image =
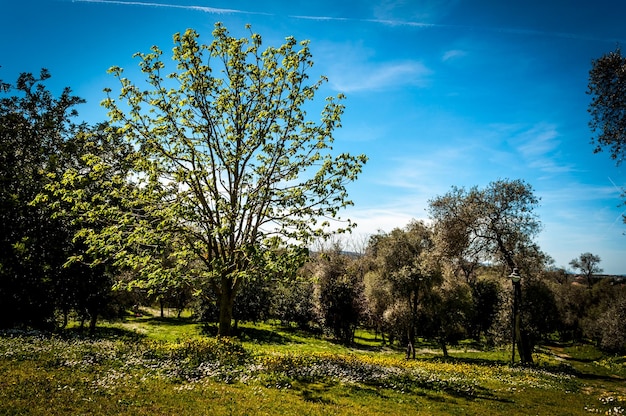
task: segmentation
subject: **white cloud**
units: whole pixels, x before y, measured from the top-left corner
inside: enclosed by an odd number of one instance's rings
[[[556,125],[551,123],[540,122],[533,124],[493,124],[488,127],[492,133],[492,139],[506,146],[503,151],[502,157],[515,158],[515,164],[533,171],[542,172],[549,176],[562,173],[572,172],[576,170],[575,165],[561,153],[561,136]]]
[[[442,57],[442,61],[445,62],[456,59],[461,58],[467,55],[467,52],[462,50],[456,49],[452,50],[449,50],[444,53]]]
[[[414,61],[406,61],[404,62],[378,63],[371,63],[345,62],[337,64],[331,69],[331,86],[338,91],[347,93],[359,91],[377,91],[396,88],[404,86],[424,87],[428,85],[428,77],[432,72],[423,63]]]
[[[384,208],[380,208],[361,210],[357,210],[347,213],[346,218],[349,214],[350,219],[357,224],[356,231],[361,234],[374,234],[380,231],[388,232],[395,228],[401,228],[406,226],[415,216],[408,212],[399,211],[392,208]]]
[[[407,21],[425,21],[431,23],[438,21],[455,7],[459,0],[422,0],[418,2],[403,0],[383,0],[378,2],[373,10],[374,16],[381,21],[394,22],[398,24],[402,24]]]
[[[541,190],[541,195],[544,201],[551,201],[559,205],[568,207],[568,211],[571,212],[576,209],[583,203],[591,201],[598,201],[615,199],[617,205],[620,195],[620,190],[609,184],[607,178],[607,185],[594,185],[574,183],[561,184],[559,187],[552,187],[546,190]]]
[[[523,156],[528,158],[541,157],[551,152],[558,147],[559,143],[558,138],[560,136],[555,125],[547,124],[538,124],[517,134],[516,140],[519,142],[518,149]]]
[[[210,7],[190,5],[183,5],[151,2],[131,1],[109,0],[72,0],[76,2],[99,3],[120,5],[143,6],[152,7],[175,8],[193,10],[214,14],[230,14],[234,13],[253,14],[266,14],[264,13],[252,12],[248,11],[231,9],[214,8]]]

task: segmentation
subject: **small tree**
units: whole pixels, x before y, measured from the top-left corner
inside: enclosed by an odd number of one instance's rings
[[[287,281],[279,281],[275,290],[272,295],[272,306],[271,313],[272,317],[279,319],[283,325],[296,324],[299,329],[310,329],[311,324],[317,322],[315,310],[315,287],[311,276],[303,276]]]
[[[354,331],[364,315],[365,303],[363,290],[362,277],[355,266],[355,261],[344,255],[338,250],[320,254],[316,260],[316,276],[318,284],[318,304],[321,320],[325,328],[332,333],[335,339],[346,345],[351,344],[354,338]]]
[[[451,280],[430,292],[423,303],[426,304],[420,309],[419,318],[421,334],[434,339],[438,342],[441,347],[444,357],[448,357],[448,344],[454,344],[468,336],[468,331],[469,317],[471,313],[472,305],[471,291],[468,285],[455,280]]]
[[[553,284],[553,290],[560,319],[560,325],[559,330],[561,338],[565,340],[581,340],[583,337],[583,324],[587,315],[592,307],[592,291],[585,289],[583,286],[571,284]]]
[[[374,329],[376,338],[381,333],[383,345],[386,341],[384,332],[388,329],[385,320],[385,312],[393,305],[395,301],[390,284],[379,271],[374,270],[364,274],[364,291],[366,302],[366,314],[369,326]]]
[[[29,326],[49,329],[55,325],[55,312],[59,312],[62,317],[61,327],[66,324],[70,310],[89,315],[91,327],[95,326],[97,311],[105,306],[111,288],[110,275],[101,267],[88,267],[84,264],[68,264],[68,259],[84,251],[84,246],[72,240],[77,228],[77,218],[59,215],[62,199],[50,194],[49,190],[65,171],[79,164],[88,144],[84,139],[99,129],[72,122],[77,115],[76,106],[85,102],[81,98],[73,96],[70,88],[66,88],[56,98],[44,83],[52,76],[43,68],[38,76],[23,72],[14,84],[0,83],[0,327]],[[89,192],[84,185],[80,192]]]
[[[588,252],[581,254],[578,258],[571,260],[569,264],[575,269],[580,271],[585,277],[587,282],[588,288],[591,289],[593,282],[593,275],[595,274],[602,273],[603,269],[598,266],[601,260],[599,256]]]
[[[390,292],[396,300],[392,306],[393,313],[386,313],[394,318],[385,321],[404,325],[401,329],[403,339],[407,344],[407,358],[416,356],[414,348],[418,326],[418,320],[420,309],[425,299],[430,299],[429,292],[442,282],[442,273],[433,251],[434,246],[432,230],[422,221],[413,221],[404,229],[394,229],[390,233],[376,235],[372,237],[368,250],[375,260],[376,267],[382,278],[389,286]]]
[[[626,290],[621,290],[621,292],[617,293],[617,297],[603,314],[599,317],[599,326],[600,344],[601,348],[607,351],[615,353],[621,353],[626,351]]]

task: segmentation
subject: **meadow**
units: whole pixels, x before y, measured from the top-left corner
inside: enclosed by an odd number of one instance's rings
[[[371,333],[363,331],[357,333],[355,346],[345,347],[325,338],[270,324],[240,325],[238,339],[217,339],[188,317],[158,317],[146,310],[144,315],[102,325],[91,338],[73,327],[51,336],[33,332],[5,332],[0,339],[0,415],[362,415],[578,415],[601,414],[620,415],[626,413],[626,357],[604,355],[591,345],[543,345],[534,355],[536,366],[510,365],[510,349],[484,350],[469,342],[456,346],[446,359],[433,345],[422,343],[417,360],[405,360],[403,350],[386,347]]]

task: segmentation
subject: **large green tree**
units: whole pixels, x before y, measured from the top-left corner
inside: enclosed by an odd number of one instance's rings
[[[72,231],[65,220],[54,218],[54,213],[48,205],[32,203],[51,181],[50,176],[60,173],[76,154],[73,139],[81,127],[71,121],[77,113],[75,107],[84,101],[72,94],[70,88],[65,88],[57,98],[44,84],[51,75],[44,69],[37,75],[22,73],[14,84],[0,83],[0,327],[26,326],[49,327],[53,325],[54,311],[60,303],[73,301],[62,295],[68,291],[67,278],[72,271],[63,269],[63,265],[73,249],[71,241]]]
[[[521,180],[497,180],[482,188],[474,187],[468,190],[455,187],[445,195],[437,197],[429,202],[429,213],[435,224],[437,240],[446,256],[457,262],[482,262],[505,266],[506,276],[517,267],[526,278],[537,274],[547,256],[538,249],[533,240],[542,227],[534,209],[539,202],[530,185]],[[516,338],[523,362],[532,362],[531,348],[526,341],[530,338],[522,333]]]
[[[332,146],[334,129],[339,127],[342,111],[341,96],[327,98],[319,123],[309,120],[305,109],[312,108],[315,95],[326,79],[309,83],[307,73],[313,64],[308,44],[288,37],[282,46],[262,48],[261,36],[251,32],[250,37],[234,38],[221,23],[216,23],[211,43],[201,44],[198,33],[192,30],[174,35],[173,59],[177,66],[171,71],[162,59],[162,51],[156,46],[148,53],[136,53],[145,80],[136,83],[124,77],[123,69],[115,66],[110,70],[121,82],[119,98],[114,98],[110,89],[103,104],[109,111],[111,121],[137,151],[133,156],[133,173],[123,178],[133,186],[122,193],[118,190],[89,203],[91,213],[110,222],[104,230],[88,230],[82,234],[93,250],[118,265],[132,266],[143,280],[175,278],[176,267],[163,268],[163,260],[172,265],[201,261],[203,277],[211,281],[218,298],[220,335],[230,335],[234,299],[244,279],[258,274],[257,267],[278,267],[289,262],[278,262],[273,266],[267,265],[268,252],[280,246],[306,244],[311,238],[332,234],[329,219],[339,220],[339,210],[350,204],[345,186],[360,174],[367,157],[335,152]],[[109,169],[101,160],[91,160],[91,175]],[[120,200],[125,209],[109,208],[108,199]],[[354,225],[347,219],[340,232]],[[301,250],[287,252],[301,254]]]

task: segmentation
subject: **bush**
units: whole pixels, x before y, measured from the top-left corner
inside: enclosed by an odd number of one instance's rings
[[[616,302],[603,313],[598,321],[599,337],[600,347],[604,350],[610,352],[618,353],[626,351],[626,293],[622,292],[621,296],[616,301]]]
[[[198,337],[171,344],[164,344],[160,346],[161,352],[168,356],[168,358],[176,360],[191,366],[196,366],[204,362],[216,362],[222,365],[240,365],[245,363],[249,359],[249,355],[247,351],[240,342],[229,338],[218,337],[216,338],[200,338]]]

